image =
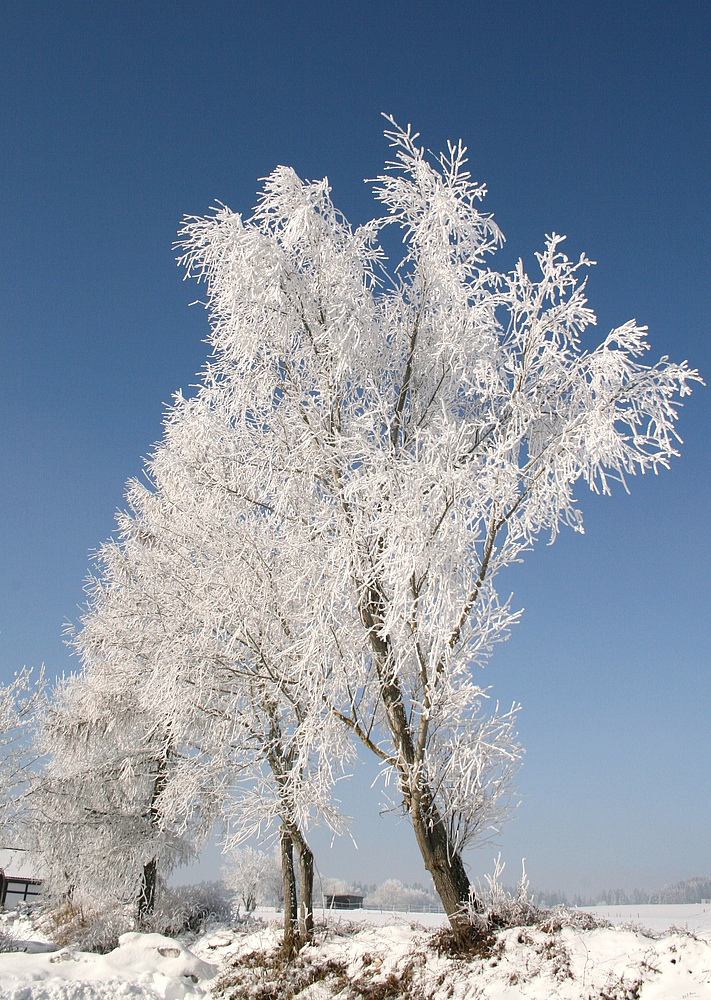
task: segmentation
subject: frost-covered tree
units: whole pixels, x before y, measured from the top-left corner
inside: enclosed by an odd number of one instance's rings
[[[98,558],[100,574],[89,582],[90,608],[72,642],[83,663],[80,672],[58,683],[37,735],[47,763],[32,795],[36,836],[57,893],[67,892],[92,903],[133,903],[139,924],[153,911],[158,880],[194,855],[212,827],[222,799],[221,756],[205,753],[205,732],[191,702],[178,687],[175,672],[159,671],[156,656],[165,634],[160,612],[147,581],[135,577],[136,566],[117,543],[103,545]],[[135,545],[147,550],[151,540],[141,536]]]
[[[595,318],[585,299],[586,258],[568,260],[555,233],[538,256],[540,277],[529,277],[520,261],[511,273],[497,273],[486,262],[503,239],[491,217],[478,209],[486,189],[470,179],[461,143],[435,159],[417,145],[417,136],[393,124],[387,135],[396,155],[373,189],[386,215],[354,230],[333,206],[327,180],[305,183],[289,168],[279,167],[267,178],[255,212],[248,220],[222,206],[206,217],[188,219],[181,234],[182,264],[205,288],[213,356],[195,400],[178,399],[168,421],[168,436],[189,425],[179,449],[203,495],[233,501],[236,520],[248,505],[258,511],[272,551],[284,553],[281,585],[289,595],[290,656],[330,671],[327,689],[318,681],[330,711],[385,764],[442,901],[457,933],[468,933],[462,905],[471,896],[462,851],[499,824],[505,813],[518,751],[512,713],[482,713],[485,692],[471,675],[517,618],[508,603],[499,601],[495,585],[498,572],[529,550],[542,534],[553,540],[562,525],[583,531],[574,491],[580,479],[600,493],[635,474],[667,466],[675,451],[676,400],[698,376],[685,364],[644,365],[645,329],[632,320],[609,333],[596,348],[583,347],[582,335]],[[390,224],[403,234],[403,256],[389,268],[377,237]]]
[[[129,494],[133,516],[147,520],[172,548],[185,601],[183,621],[190,620],[191,649],[187,664],[191,681],[211,710],[233,721],[232,742],[251,765],[240,772],[241,780],[233,784],[229,809],[227,843],[234,846],[280,828],[286,914],[291,913],[297,896],[292,871],[292,848],[297,853],[299,872],[299,916],[296,937],[303,942],[313,933],[313,856],[305,835],[315,822],[327,824],[333,832],[342,832],[343,820],[333,801],[333,788],[351,754],[343,727],[327,706],[334,651],[310,646],[305,656],[303,634],[309,632],[312,623],[301,614],[308,589],[293,582],[303,576],[299,546],[275,537],[261,507],[204,484],[202,464],[192,463],[195,444],[206,438],[212,447],[219,432],[210,409],[198,404],[171,414],[165,436],[148,463],[153,490],[134,483]]]
[[[183,778],[198,764],[202,788],[219,785],[219,819],[226,826],[225,839],[233,848],[253,836],[279,837],[281,843],[285,901],[285,950],[290,954],[313,933],[313,857],[306,835],[313,821],[326,822],[336,831],[343,823],[330,798],[333,785],[347,755],[342,724],[326,708],[320,688],[302,683],[303,668],[289,651],[294,639],[287,627],[289,595],[280,585],[284,562],[273,563],[273,545],[250,504],[242,517],[235,517],[234,502],[199,490],[169,436],[156,450],[149,464],[153,489],[131,482],[128,493],[130,511],[119,516],[119,536],[99,551],[99,571],[90,588],[90,603],[74,642],[85,662],[84,681],[98,674],[132,705],[140,691],[141,717],[150,726],[151,738],[167,730],[174,748],[200,740],[200,754],[187,757]],[[172,764],[182,755],[172,752],[169,783],[161,787],[151,815],[161,830],[167,821],[166,796],[174,788],[172,807],[180,785],[172,775]],[[299,911],[293,853],[295,849],[299,870]]]
[[[183,773],[187,765],[182,750],[154,713],[149,716],[140,704],[140,688],[120,685],[117,678],[86,671],[60,682],[42,721],[38,740],[47,758],[43,773],[36,781],[31,795],[35,841],[45,863],[49,888],[56,897],[65,895],[94,907],[131,903],[140,925],[153,910],[159,874],[166,878],[174,867],[192,858],[204,835]]]
[[[43,698],[44,675],[41,669],[36,681],[32,682],[31,671],[26,668],[17,674],[8,685],[0,685],[0,834],[6,845],[15,832],[15,825],[22,812],[21,806],[24,801],[32,766],[36,756],[33,751],[31,731],[35,714]]]

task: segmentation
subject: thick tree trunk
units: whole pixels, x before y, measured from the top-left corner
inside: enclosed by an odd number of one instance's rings
[[[138,912],[137,914],[139,926],[143,926],[149,915],[154,911],[157,876],[157,860],[154,858],[144,865],[141,880],[141,884],[138,899]]]
[[[411,817],[416,838],[426,869],[430,872],[436,889],[454,932],[458,939],[464,943],[470,938],[472,928],[464,908],[473,900],[470,883],[460,854],[452,849],[445,827],[434,808],[430,812],[429,820],[423,819],[418,808],[411,810]]]
[[[456,937],[463,943],[470,939],[472,928],[465,912],[467,904],[476,902],[460,853],[454,849],[430,789],[423,780],[422,773],[424,742],[418,743],[413,736],[413,731],[404,704],[398,679],[391,670],[388,641],[380,636],[374,626],[379,614],[377,592],[371,591],[371,604],[363,610],[363,619],[368,628],[380,682],[380,693],[388,724],[397,753],[399,776],[404,805],[411,818],[418,846],[426,868],[430,874]]]
[[[456,936],[464,944],[471,936],[471,924],[465,912],[467,905],[476,902],[461,855],[454,847],[428,787],[417,772],[420,768],[402,767],[400,778],[406,807],[410,814],[417,843],[426,869],[430,872],[437,892]],[[404,743],[412,745],[409,730],[399,731],[404,737]]]
[[[288,961],[294,958],[299,948],[297,901],[296,884],[293,861],[293,846],[291,836],[283,825],[280,836],[281,857],[284,899],[284,927],[282,948],[284,956]]]

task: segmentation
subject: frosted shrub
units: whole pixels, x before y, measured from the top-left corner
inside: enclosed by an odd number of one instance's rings
[[[83,951],[104,954],[118,947],[119,937],[124,933],[134,929],[134,922],[130,907],[119,905],[94,909],[90,906],[76,904],[66,899],[48,905],[42,909],[39,926],[60,947],[71,946]]]
[[[496,930],[514,927],[537,926],[549,933],[555,933],[566,927],[573,927],[580,930],[606,926],[607,922],[589,913],[561,905],[550,908],[537,905],[531,895],[524,861],[522,861],[522,874],[515,892],[510,891],[500,882],[505,866],[499,855],[495,860],[493,874],[485,876],[485,886],[478,885],[476,891],[472,893],[464,912],[467,920],[476,931],[485,936]]]
[[[19,945],[17,941],[9,931],[0,925],[0,953],[4,953],[13,952],[19,950]]]
[[[152,930],[172,937],[188,932],[197,934],[205,924],[212,922],[230,923],[235,915],[231,895],[222,882],[215,881],[167,888],[160,894],[156,908],[149,919],[149,925]]]
[[[515,893],[511,893],[502,885],[501,880],[505,866],[499,855],[495,860],[493,874],[485,876],[485,886],[479,885],[476,892],[472,892],[465,909],[467,919],[474,928],[485,932],[497,928],[520,926],[528,926],[539,922],[547,911],[535,905],[529,893],[529,882],[526,875],[525,862],[522,862],[522,874]]]

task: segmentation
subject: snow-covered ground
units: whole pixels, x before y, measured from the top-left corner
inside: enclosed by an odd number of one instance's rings
[[[502,931],[484,956],[465,959],[437,950],[431,941],[432,930],[444,922],[438,914],[381,914],[370,910],[328,914],[328,929],[319,932],[315,946],[304,949],[297,968],[302,1000],[321,1000],[338,995],[345,1000],[366,996],[378,986],[381,997],[417,997],[443,1000],[630,1000],[711,1000],[711,906],[597,907],[594,912],[615,922],[616,926],[584,930],[577,927],[531,927]],[[68,948],[50,951],[27,917],[1,916],[0,926],[28,950],[0,954],[0,999],[5,1000],[109,1000],[115,998],[178,1000],[217,994],[229,977],[245,996],[280,996],[278,964],[255,962],[254,953],[272,951],[278,946],[279,930],[275,912],[264,910],[259,921],[242,929],[214,928],[189,946],[159,935],[124,934],[118,949],[102,957]],[[315,972],[329,964],[328,976]],[[653,935],[639,929],[653,924]]]
[[[702,933],[706,938],[711,938],[711,904],[672,904],[666,905],[646,904],[640,905],[603,906],[584,908],[589,912],[614,924],[637,924],[657,932],[663,932],[671,928],[686,929],[695,933]]]

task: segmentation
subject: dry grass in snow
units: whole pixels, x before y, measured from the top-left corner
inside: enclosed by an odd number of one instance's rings
[[[361,922],[322,929],[314,946],[304,949],[297,962],[287,968],[279,957],[277,928],[263,927],[230,943],[224,939],[216,948],[208,940],[206,948],[224,952],[223,970],[212,986],[212,995],[230,1000],[324,1000],[337,996],[341,1000],[490,1000],[526,998],[532,1000],[672,1000],[711,999],[711,942],[680,930],[657,938],[636,928],[594,927],[592,918],[573,917],[573,926],[567,926],[564,914],[554,912],[536,925],[489,932],[467,953],[458,953],[447,930],[433,932],[404,922],[383,927]]]

